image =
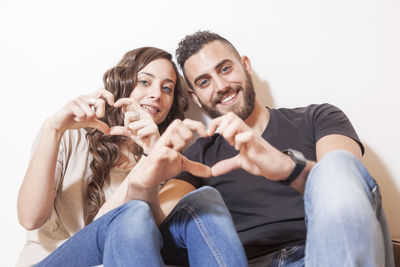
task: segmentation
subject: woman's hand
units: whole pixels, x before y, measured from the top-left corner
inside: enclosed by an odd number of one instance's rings
[[[176,176],[182,172],[188,172],[196,176],[206,178],[211,176],[211,168],[201,163],[192,161],[188,159],[179,152],[186,146],[192,138],[193,135],[192,130],[197,132],[202,136],[206,138],[207,134],[205,126],[200,122],[187,119],[183,121],[177,119],[169,125],[169,126],[154,146],[147,159],[143,162],[139,168],[145,172],[140,175],[133,175],[129,177],[131,186],[136,187],[132,192],[137,192],[139,188],[146,190],[158,188],[159,184],[168,179]]]
[[[110,129],[110,135],[123,135],[128,137],[134,141],[137,144],[142,147],[144,153],[149,154],[153,147],[160,137],[157,124],[154,121],[151,115],[145,111],[143,111],[139,103],[135,99],[131,98],[121,98],[115,103],[114,107],[119,108],[123,107],[124,115],[124,126],[115,126]]]
[[[108,134],[110,130],[109,126],[105,123],[97,119],[104,117],[105,111],[105,106],[106,102],[113,107],[114,103],[114,97],[110,92],[104,89],[100,89],[89,95],[83,95],[76,98],[67,103],[65,106],[54,115],[47,120],[47,124],[61,133],[64,133],[68,129],[75,129],[87,127],[95,128],[106,134]]]

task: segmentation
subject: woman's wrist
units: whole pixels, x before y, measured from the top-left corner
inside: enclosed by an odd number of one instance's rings
[[[61,139],[66,130],[67,129],[63,129],[56,124],[58,123],[55,123],[53,118],[51,117],[44,122],[42,130],[44,132],[41,134],[45,134],[46,133],[51,135],[57,139]]]

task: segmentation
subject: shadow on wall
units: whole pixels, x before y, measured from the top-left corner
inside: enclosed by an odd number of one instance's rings
[[[275,108],[275,103],[271,93],[270,87],[267,81],[264,81],[260,80],[256,73],[253,73],[252,79],[255,90],[256,91],[256,95],[258,99],[263,106],[267,106],[271,108]]]
[[[393,232],[393,226],[397,226],[400,225],[400,215],[399,211],[400,193],[397,188],[396,184],[394,183],[395,177],[391,177],[390,173],[385,165],[381,160],[377,154],[368,146],[364,144],[365,149],[365,153],[363,157],[362,161],[370,173],[379,184],[382,196],[383,205],[387,219],[390,224],[392,238],[400,239],[400,232]]]

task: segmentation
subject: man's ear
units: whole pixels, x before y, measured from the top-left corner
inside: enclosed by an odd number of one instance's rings
[[[251,76],[252,73],[252,68],[250,59],[246,56],[242,56],[241,60],[242,62],[243,67],[244,67]]]
[[[199,99],[198,98],[194,91],[195,90],[189,89],[188,92],[189,95],[194,102],[201,108],[202,108],[202,106]]]

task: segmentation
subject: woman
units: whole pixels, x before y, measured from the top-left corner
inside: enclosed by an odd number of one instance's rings
[[[90,95],[81,96],[69,102],[58,112],[45,121],[36,143],[33,155],[19,192],[18,201],[18,214],[20,223],[28,230],[28,240],[21,254],[18,265],[30,265],[39,262],[38,266],[92,266],[102,264],[106,266],[162,266],[161,248],[171,263],[187,264],[187,257],[194,266],[204,263],[219,265],[223,263],[229,265],[229,261],[245,265],[245,256],[228,212],[217,192],[209,187],[195,191],[183,196],[194,189],[182,182],[170,179],[160,191],[161,183],[185,170],[202,177],[210,177],[209,167],[187,160],[179,152],[191,138],[191,131],[195,130],[204,136],[207,132],[201,122],[174,120],[183,118],[183,111],[187,109],[187,103],[179,74],[168,53],[156,48],[145,47],[128,52],[117,65],[106,72],[103,79],[105,88]],[[209,216],[199,215],[194,221],[192,215],[184,211],[188,204],[199,214],[209,214]],[[204,237],[204,229],[199,229],[198,219],[208,234]],[[163,237],[157,228],[163,222]],[[186,240],[177,245],[176,239],[181,240],[184,235]],[[207,232],[207,224],[212,230]]]

